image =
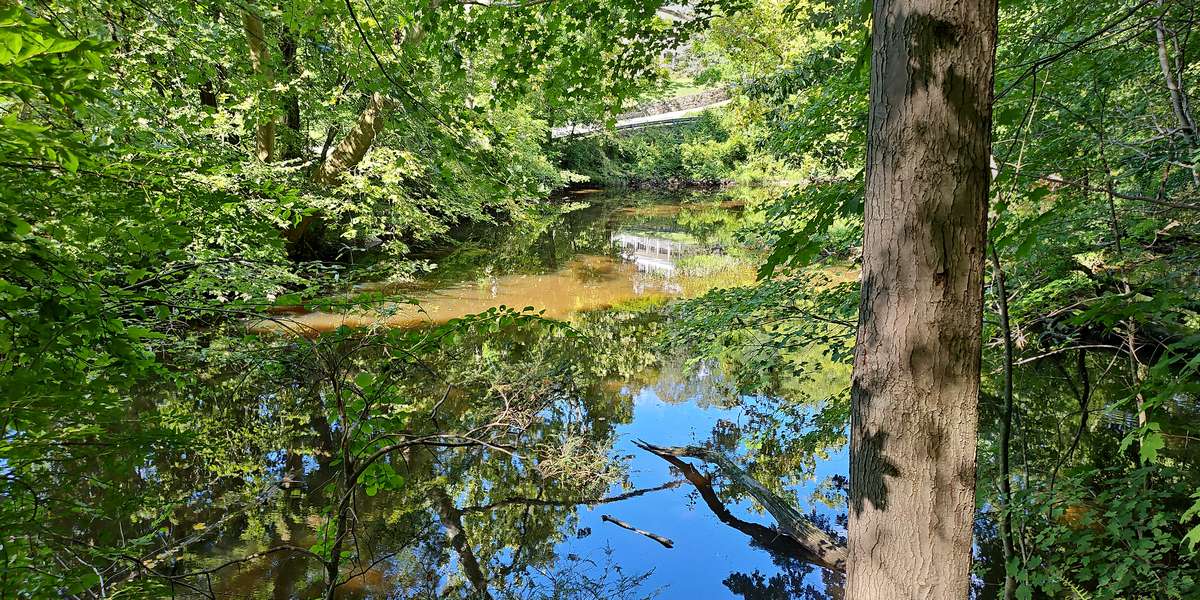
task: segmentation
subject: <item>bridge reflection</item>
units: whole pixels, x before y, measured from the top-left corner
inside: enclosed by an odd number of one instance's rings
[[[677,263],[678,259],[703,253],[707,250],[700,244],[669,239],[648,231],[624,231],[612,232],[610,239],[613,246],[619,249],[621,258],[626,261],[634,263],[639,271],[655,273],[670,276],[675,274],[678,269]]]

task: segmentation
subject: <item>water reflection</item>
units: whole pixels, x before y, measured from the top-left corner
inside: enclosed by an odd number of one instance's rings
[[[664,235],[654,235],[655,232],[620,230],[611,236],[612,244],[619,249],[621,260],[634,264],[638,271],[651,272],[668,276],[675,274],[678,268],[678,260],[683,257],[696,255],[702,253],[704,249],[698,244],[669,239]]]
[[[352,313],[308,313],[291,316],[294,323],[323,332],[345,325],[411,326],[442,322],[502,304],[545,309],[548,317],[571,320],[571,335],[552,326],[506,327],[457,332],[454,342],[413,360],[373,338],[326,336],[308,345],[298,342],[295,361],[239,379],[236,403],[252,397],[262,422],[282,424],[259,459],[272,476],[212,495],[196,502],[179,526],[214,529],[220,534],[181,561],[181,571],[211,570],[204,581],[217,597],[304,598],[323,596],[330,577],[319,560],[338,521],[338,500],[351,497],[335,598],[711,598],[813,598],[838,595],[839,579],[820,568],[770,550],[740,530],[722,523],[664,461],[635,447],[638,438],[669,446],[710,442],[739,454],[745,428],[789,406],[784,422],[801,428],[807,401],[827,394],[807,381],[762,394],[747,394],[730,374],[739,363],[664,352],[656,340],[666,324],[662,301],[752,279],[751,260],[740,260],[733,239],[749,214],[721,198],[691,198],[686,202],[636,201],[633,206],[602,202],[551,221],[533,238],[487,230],[438,260],[445,269],[425,282],[396,287],[420,301]],[[844,454],[810,458],[811,469],[762,447],[750,468],[777,493],[794,500],[818,494],[821,480],[846,470]],[[430,439],[457,431],[453,437],[397,450],[371,466],[348,497],[344,491],[345,455],[355,459],[377,447],[353,440]],[[741,522],[771,524],[746,496],[721,482],[719,500]],[[605,514],[674,541],[670,549],[602,519]],[[841,504],[813,505],[813,516],[837,533]],[[472,244],[493,244],[497,253],[472,253]]]
[[[498,306],[534,306],[552,319],[566,319],[579,312],[609,308],[630,300],[699,295],[712,287],[744,284],[753,281],[754,271],[749,261],[724,260],[718,269],[688,272],[682,260],[708,255],[726,258],[721,242],[711,239],[721,233],[713,225],[713,217],[731,231],[741,224],[741,210],[708,201],[683,206],[677,201],[663,204],[660,196],[650,196],[644,204],[628,205],[629,197],[593,197],[596,203],[587,209],[570,212],[551,223],[534,237],[531,245],[514,247],[513,238],[528,235],[525,231],[510,232],[510,236],[497,238],[491,229],[478,237],[469,237],[456,250],[432,255],[441,268],[424,281],[390,284],[385,282],[355,285],[353,292],[381,292],[406,296],[408,302],[391,302],[366,310],[333,312],[286,309],[287,314],[253,325],[254,331],[284,331],[311,334],[331,331],[343,325],[354,328],[372,326],[415,327],[441,323]],[[492,252],[473,252],[483,245],[494,245]]]

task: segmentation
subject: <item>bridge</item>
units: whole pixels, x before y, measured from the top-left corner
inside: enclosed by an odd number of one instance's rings
[[[620,131],[634,130],[654,127],[673,126],[695,121],[706,110],[729,104],[730,100],[726,94],[721,99],[690,107],[651,114],[643,114],[633,113],[625,118],[618,118],[613,129]],[[572,124],[551,129],[553,139],[591,135],[602,131],[606,128],[600,124],[588,124],[584,125]]]

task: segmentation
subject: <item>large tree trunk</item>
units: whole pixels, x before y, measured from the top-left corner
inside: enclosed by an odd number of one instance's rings
[[[982,280],[989,179],[992,92],[997,10],[995,0],[875,0],[873,11],[874,28],[861,301],[852,390],[851,475],[847,598],[855,600],[962,599],[968,595],[974,501],[977,412],[981,343]]]
[[[252,66],[256,76],[260,79],[259,89],[265,94],[272,88],[273,78],[269,49],[266,42],[265,31],[261,17],[246,9],[242,14],[243,29],[247,37]],[[255,154],[262,162],[270,162],[274,153],[275,131],[275,120],[269,113],[264,115],[260,108],[255,134]]]

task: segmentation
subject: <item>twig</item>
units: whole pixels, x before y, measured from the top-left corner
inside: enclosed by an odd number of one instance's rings
[[[620,527],[642,535],[651,539],[659,543],[668,549],[673,548],[674,544],[672,540],[654,533],[637,528],[627,523],[609,515],[602,515],[602,520],[608,522],[612,523]]]

